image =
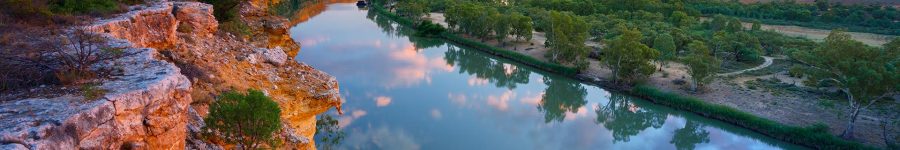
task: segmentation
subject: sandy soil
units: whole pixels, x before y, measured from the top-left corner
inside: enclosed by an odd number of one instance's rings
[[[662,90],[696,97],[709,102],[728,106],[785,124],[800,126],[808,126],[817,123],[823,123],[829,126],[831,133],[838,135],[846,128],[846,116],[845,101],[839,101],[832,107],[823,106],[820,98],[824,96],[811,93],[800,93],[776,94],[764,89],[753,90],[746,88],[745,82],[758,79],[768,79],[774,77],[786,83],[802,86],[800,79],[787,76],[786,71],[773,74],[758,76],[740,76],[744,73],[765,68],[773,64],[773,59],[785,59],[781,58],[765,57],[766,62],[759,66],[732,73],[727,73],[722,76],[737,76],[733,78],[720,77],[705,87],[702,92],[696,93],[688,91],[687,84],[681,85],[675,84],[674,81],[679,80],[687,81],[691,79],[687,72],[687,66],[676,62],[670,62],[658,72],[651,75],[647,82]],[[881,147],[886,146],[882,137],[881,119],[891,122],[900,120],[897,103],[886,102],[884,105],[862,112],[856,124],[856,136],[858,140],[864,143]],[[485,40],[484,43],[523,53],[544,61],[544,54],[549,50],[542,45],[546,39],[543,33],[534,31],[534,38],[530,41],[510,41],[501,47],[496,40]],[[823,30],[807,29],[800,27],[764,26],[763,29],[776,29],[780,32],[824,38],[829,33]],[[612,71],[596,60],[590,60],[590,68],[583,71],[582,75],[590,77],[596,80],[608,80]],[[862,35],[874,35],[866,33],[852,33],[855,38],[864,40],[869,44],[877,44],[885,41],[874,38],[880,36],[858,36]],[[446,25],[443,14],[439,13],[431,13],[429,19],[439,24]],[[900,133],[900,127],[895,126],[889,127],[887,133]],[[590,42],[585,43],[589,45],[599,47],[602,43]]]

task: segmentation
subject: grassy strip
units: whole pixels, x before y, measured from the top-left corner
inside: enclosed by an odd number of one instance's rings
[[[667,92],[661,91],[651,86],[645,85],[640,85],[633,88],[630,93],[637,96],[647,99],[655,103],[664,105],[678,109],[690,111],[706,117],[716,119],[750,129],[763,134],[777,139],[818,149],[876,149],[856,142],[847,141],[830,134],[826,125],[818,124],[808,127],[798,127],[786,125],[764,118],[760,117],[723,105],[711,104],[695,98]]]
[[[574,68],[565,66],[558,64],[545,62],[524,54],[492,46],[465,38],[459,36],[448,32],[440,33],[440,37],[454,43],[465,46],[484,51],[494,55],[504,57],[523,64],[541,69],[547,71],[562,74],[568,76],[573,76],[578,74],[578,70]],[[377,7],[372,7],[372,9],[404,26],[413,27],[414,23],[408,19],[387,11],[382,8],[375,6]]]
[[[663,92],[653,87],[645,85],[639,85],[630,90],[630,94],[644,98],[654,103],[670,107],[695,113],[710,118],[733,124],[742,127],[747,128],[760,133],[777,139],[818,149],[876,149],[856,142],[847,141],[830,134],[826,125],[818,124],[808,127],[798,127],[786,125],[764,118],[753,115],[727,106],[712,104],[706,102],[692,97],[688,97],[673,93]],[[573,68],[551,63],[544,62],[524,54],[495,47],[479,42],[460,37],[454,34],[445,32],[441,34],[444,39],[462,45],[485,51],[489,53],[511,59],[512,60],[547,71],[559,73],[571,77],[577,75],[577,70]],[[413,22],[407,19],[387,11],[379,7],[372,7],[373,9],[386,16],[405,26],[412,27]]]

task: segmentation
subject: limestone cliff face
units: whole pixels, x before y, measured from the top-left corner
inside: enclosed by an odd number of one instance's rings
[[[125,52],[134,52],[138,54],[117,60],[111,63],[122,67],[124,74],[102,84],[100,88],[110,91],[98,100],[88,100],[80,96],[66,96],[50,98],[34,98],[7,102],[0,104],[0,145],[5,145],[3,149],[109,149],[134,148],[161,149],[182,149],[186,142],[172,139],[184,139],[186,135],[187,116],[186,112],[192,100],[189,94],[191,90],[189,79],[179,73],[180,69],[171,63],[156,59],[157,50],[148,48],[137,48],[127,41],[114,39],[110,44],[119,47],[128,47]]]
[[[285,128],[281,135],[287,148],[314,149],[312,138],[315,133],[315,115],[341,104],[337,81],[329,75],[292,59],[300,47],[284,38],[286,33],[271,34],[260,32],[252,37],[264,37],[248,39],[217,31],[218,24],[213,16],[211,5],[194,2],[168,2],[164,1],[145,6],[133,7],[131,11],[118,17],[99,21],[85,28],[91,31],[108,35],[117,47],[127,47],[127,51],[140,53],[116,61],[112,64],[122,66],[124,75],[105,81],[100,88],[110,91],[99,100],[86,100],[80,96],[70,96],[16,100],[0,103],[0,149],[186,149],[214,149],[229,148],[227,144],[211,141],[198,140],[196,132],[203,126],[202,117],[206,115],[206,108],[218,93],[229,90],[260,89],[280,104]],[[262,15],[264,10],[256,8],[248,8],[255,16],[242,15],[254,30],[261,31],[270,29],[274,31],[286,30],[287,26],[283,18]],[[280,39],[273,43],[270,39]]]
[[[167,2],[155,4],[148,6],[134,6],[139,10],[131,11],[116,18],[99,21],[93,25],[87,27],[90,31],[101,33],[105,33],[109,34],[113,37],[123,39],[132,43],[137,47],[150,47],[154,48],[169,47],[177,43],[176,31],[179,27],[192,29],[192,34],[200,35],[208,37],[217,30],[218,24],[213,15],[213,9],[211,5],[193,2]]]
[[[296,62],[291,56],[295,56],[300,47],[293,42],[284,42],[287,32],[264,32],[268,31],[286,31],[288,26],[282,18],[267,15],[265,10],[248,5],[241,9],[241,18],[255,31],[253,37],[261,37],[248,39],[217,31],[218,24],[212,14],[212,5],[193,2],[165,2],[128,13],[128,19],[106,21],[91,27],[94,31],[109,33],[114,37],[129,40],[142,46],[162,49],[165,54],[161,58],[175,63],[192,82],[193,91],[189,94],[196,101],[190,108],[193,112],[190,121],[189,132],[192,136],[188,139],[190,148],[214,148],[224,143],[208,143],[197,139],[195,133],[203,126],[201,117],[206,115],[207,105],[213,101],[216,94],[229,90],[260,89],[281,105],[285,130],[282,135],[287,147],[294,147],[306,149],[314,148],[311,140],[315,132],[315,116],[341,103],[337,82],[332,76],[301,63]],[[280,40],[270,40],[280,36]],[[178,30],[184,28],[191,30]]]

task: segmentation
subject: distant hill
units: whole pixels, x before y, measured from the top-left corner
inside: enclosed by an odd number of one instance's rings
[[[900,7],[900,0],[830,0],[830,2],[835,3],[841,2],[840,3],[849,5],[852,4],[866,4],[866,5],[870,4],[887,5],[891,5],[896,7]],[[782,0],[739,0],[743,3],[765,2],[780,1],[784,1]],[[817,1],[815,0],[796,0],[797,2],[806,3],[813,3]]]

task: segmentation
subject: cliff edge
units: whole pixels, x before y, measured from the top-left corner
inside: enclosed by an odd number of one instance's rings
[[[293,42],[285,42],[286,33],[265,31],[286,31],[286,19],[264,15],[264,10],[251,7],[246,10],[258,15],[242,17],[254,31],[254,36],[240,37],[217,30],[218,24],[212,14],[212,5],[195,2],[168,2],[164,1],[141,6],[132,6],[128,12],[117,17],[98,21],[86,27],[90,31],[103,34],[112,39],[110,44],[138,54],[108,63],[122,67],[124,74],[104,81],[99,88],[109,91],[98,100],[86,100],[81,96],[73,95],[45,98],[33,98],[0,102],[0,149],[221,149],[233,146],[215,140],[209,141],[199,136],[208,107],[218,93],[230,90],[259,89],[271,97],[281,106],[284,129],[280,135],[285,141],[284,148],[315,149],[312,139],[315,132],[316,115],[341,104],[337,81],[331,76],[292,59],[300,47]]]

